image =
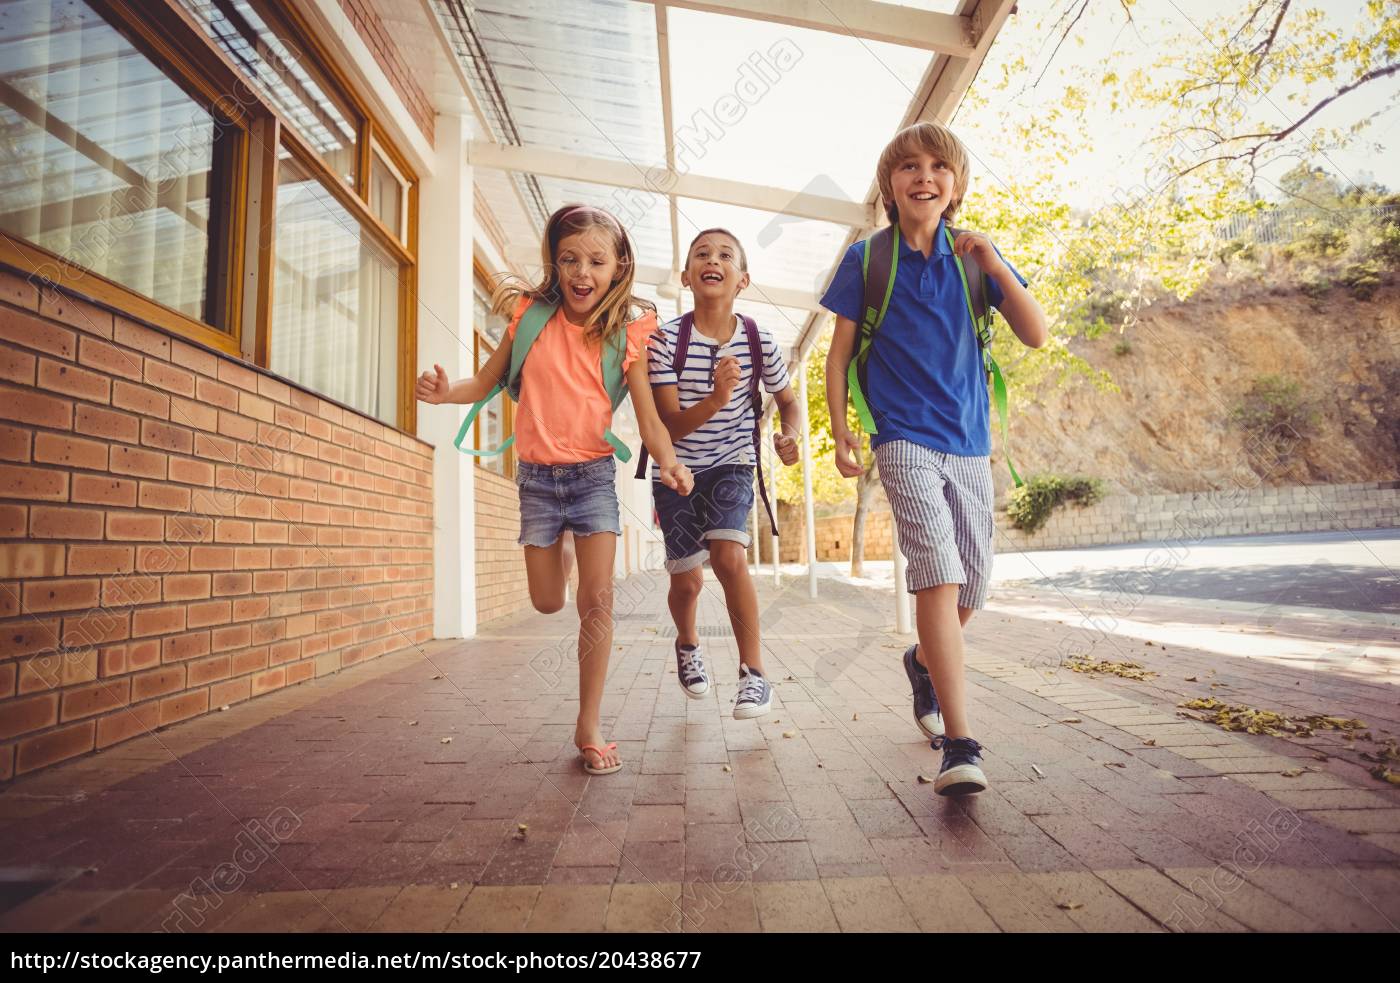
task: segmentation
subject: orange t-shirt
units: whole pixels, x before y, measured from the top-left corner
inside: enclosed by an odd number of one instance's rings
[[[515,448],[520,460],[538,464],[572,464],[613,455],[613,449],[602,436],[611,425],[612,405],[602,381],[599,345],[585,340],[585,329],[568,321],[561,306],[547,323],[530,350],[522,370],[519,404],[515,416]],[[627,325],[626,350],[623,363],[624,374],[644,349],[658,326],[655,312],[649,312]],[[531,300],[523,296],[517,305],[508,327],[508,335],[513,341],[518,323]]]

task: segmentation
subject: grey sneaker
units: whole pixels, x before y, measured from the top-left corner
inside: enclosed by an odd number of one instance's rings
[[[740,683],[733,713],[734,719],[747,719],[761,716],[769,712],[771,708],[772,687],[758,671],[750,669],[741,662],[740,669]]]
[[[677,662],[678,679],[686,695],[692,699],[701,699],[708,693],[710,686],[699,645],[682,645],[677,643],[675,650]]]
[[[916,645],[908,648],[904,654],[904,664],[913,692],[914,719],[921,730],[929,739],[944,735],[944,727],[939,703],[928,671],[917,660]]]
[[[982,746],[972,738],[948,738],[940,735],[931,741],[931,748],[943,751],[942,765],[934,784],[935,793],[943,796],[976,794],[986,790],[988,782],[980,766]]]

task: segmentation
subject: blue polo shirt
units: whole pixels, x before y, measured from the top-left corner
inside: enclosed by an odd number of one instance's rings
[[[926,257],[901,236],[896,278],[885,318],[874,336],[868,360],[866,397],[878,430],[872,446],[901,438],[930,449],[962,456],[990,455],[990,433],[988,389],[975,334],[956,263],[940,219],[931,255]],[[820,303],[824,308],[859,324],[864,303],[862,272],[863,242],[848,249]],[[998,309],[1005,298],[995,280],[989,280],[988,302]],[[1012,272],[1024,286],[1027,281],[1012,267]]]

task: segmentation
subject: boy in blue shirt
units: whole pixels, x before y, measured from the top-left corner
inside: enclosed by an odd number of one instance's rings
[[[1025,280],[1003,259],[987,237],[973,232],[952,233],[948,226],[967,190],[969,169],[967,151],[949,129],[937,123],[921,122],[901,130],[884,150],[877,166],[877,183],[896,237],[897,264],[885,314],[871,340],[862,388],[876,431],[872,436],[873,452],[890,502],[901,549],[908,561],[907,588],[915,595],[918,643],[907,650],[903,660],[913,689],[915,721],[944,757],[934,790],[943,795],[981,792],[988,784],[980,767],[982,747],[972,736],[966,710],[962,627],[985,602],[993,552],[989,402],[982,358],[958,257],[970,257],[988,276],[986,301],[998,309],[1022,343],[1037,349],[1049,338],[1042,310],[1025,288]],[[827,363],[827,391],[838,470],[848,478],[861,474],[860,439],[846,427],[847,369],[856,352],[865,302],[863,259],[866,243],[857,243],[847,252],[820,303],[838,317]]]

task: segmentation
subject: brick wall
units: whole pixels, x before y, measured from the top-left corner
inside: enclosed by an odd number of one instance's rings
[[[372,0],[340,0],[340,5],[429,143],[433,143],[435,112],[431,101],[415,79],[415,71],[406,62],[399,46],[395,44],[389,30],[375,9]]]
[[[480,467],[475,470],[476,572],[476,594],[479,624],[524,609],[530,602],[522,548],[517,543],[520,526],[518,493],[512,480]]]
[[[235,361],[0,270],[0,779],[4,779],[432,638],[432,447]]]

